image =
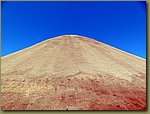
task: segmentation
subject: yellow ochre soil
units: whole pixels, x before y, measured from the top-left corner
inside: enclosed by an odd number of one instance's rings
[[[65,35],[49,39],[30,47],[9,55],[2,57],[1,62],[1,80],[2,90],[1,88],[2,102],[1,109],[4,110],[146,110],[146,61],[143,59],[117,49],[110,46],[86,37],[75,35]]]

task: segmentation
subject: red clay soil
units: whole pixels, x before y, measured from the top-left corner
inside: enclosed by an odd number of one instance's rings
[[[146,110],[146,64],[145,60],[121,51],[109,46],[91,39],[79,36],[61,36],[56,38],[50,39],[36,45],[13,54],[2,58],[2,82],[2,102],[1,109],[4,110]]]

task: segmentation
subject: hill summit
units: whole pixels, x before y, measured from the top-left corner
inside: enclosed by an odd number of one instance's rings
[[[145,60],[115,48],[98,41],[85,37],[77,35],[64,35],[53,38],[44,41],[30,47],[6,56],[2,57],[1,73],[2,85],[2,110],[146,110],[146,62]]]

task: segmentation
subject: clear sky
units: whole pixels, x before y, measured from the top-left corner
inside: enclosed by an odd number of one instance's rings
[[[2,2],[2,56],[12,53],[30,46],[47,39],[50,38],[61,35],[68,34],[82,35],[83,36],[89,37],[107,44],[125,51],[141,57],[146,58],[146,2]]]

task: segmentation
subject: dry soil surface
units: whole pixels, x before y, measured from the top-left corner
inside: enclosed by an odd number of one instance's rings
[[[1,68],[2,102],[1,106],[2,110],[146,110],[146,62],[145,60],[102,43],[85,37],[73,35],[65,35],[50,39],[49,39],[30,47],[12,54],[2,57],[1,62]]]

